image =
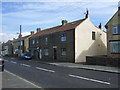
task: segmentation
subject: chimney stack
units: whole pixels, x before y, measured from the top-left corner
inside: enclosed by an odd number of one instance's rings
[[[90,18],[88,9],[86,9],[86,12],[85,19]]]
[[[41,28],[37,28],[37,32],[40,32],[41,30]]]
[[[68,21],[66,20],[62,20],[62,25],[64,25],[68,23]]]
[[[102,30],[102,24],[100,23],[98,27]]]
[[[35,34],[34,33],[34,31],[31,31],[31,35]]]

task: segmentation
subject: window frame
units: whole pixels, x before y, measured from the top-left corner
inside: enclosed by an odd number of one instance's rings
[[[110,44],[110,50],[111,54],[120,54],[120,46],[119,48],[120,44],[120,41],[111,41]],[[116,45],[118,46],[115,46]],[[118,51],[117,52],[117,50],[118,50]]]
[[[44,56],[49,56],[49,50],[48,49],[44,49]],[[46,53],[47,53],[47,54],[46,55]]]
[[[119,28],[120,26],[118,25],[114,25],[112,29],[112,34],[115,35],[120,34]]]
[[[67,56],[67,49],[65,48],[61,48],[61,56]]]
[[[66,33],[65,33],[61,35],[61,40],[62,42],[67,41],[67,38]]]
[[[95,31],[92,31],[92,40],[96,40],[96,35]]]

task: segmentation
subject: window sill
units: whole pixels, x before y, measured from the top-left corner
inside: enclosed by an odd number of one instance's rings
[[[113,54],[120,54],[120,53],[110,53]]]

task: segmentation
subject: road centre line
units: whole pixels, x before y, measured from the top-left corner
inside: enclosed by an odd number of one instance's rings
[[[92,81],[100,83],[109,85],[111,83],[108,82],[97,80],[84,77],[73,75],[69,74],[70,78],[71,77],[82,79]]]
[[[22,77],[16,75],[6,70],[4,71],[22,80],[38,88],[43,88],[41,87],[40,87],[31,82],[27,80],[22,78]]]
[[[20,64],[20,65],[28,67],[32,67],[30,65],[24,64]]]
[[[0,60],[3,60],[1,57]]]
[[[18,62],[10,61],[12,63],[16,63]]]
[[[50,72],[55,72],[55,71],[42,68],[38,67],[35,68],[37,69]]]
[[[5,60],[3,61],[7,61],[9,60]]]

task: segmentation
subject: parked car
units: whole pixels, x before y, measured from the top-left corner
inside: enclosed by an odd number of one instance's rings
[[[32,56],[31,55],[27,53],[23,53],[21,56],[21,58],[26,60],[27,58],[27,60],[32,59]]]
[[[4,71],[4,59],[3,61],[0,57],[0,71]]]

